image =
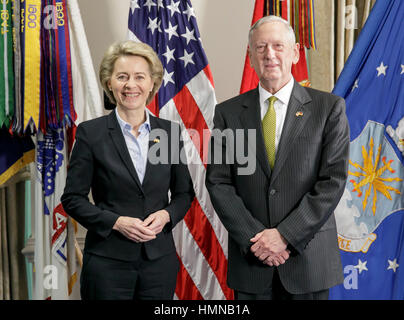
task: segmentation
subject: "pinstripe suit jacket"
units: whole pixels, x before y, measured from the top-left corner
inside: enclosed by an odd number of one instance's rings
[[[287,240],[292,253],[286,263],[278,267],[279,275],[283,285],[291,294],[300,294],[327,289],[343,281],[342,269],[338,247],[335,218],[333,212],[341,197],[346,184],[349,148],[349,127],[345,112],[345,103],[343,99],[328,93],[302,87],[295,81],[273,170],[269,167],[262,132],[258,88],[226,101],[216,106],[214,120],[214,127],[220,130],[228,129],[232,131],[243,129],[245,133],[245,145],[249,145],[249,152],[255,149],[256,169],[251,175],[241,175],[238,170],[243,165],[237,162],[237,154],[233,164],[214,164],[215,152],[219,150],[224,154],[230,150],[222,138],[222,149],[213,148],[214,142],[210,143],[211,162],[208,166],[206,184],[214,207],[229,234],[228,249],[228,285],[235,290],[260,294],[271,284],[273,268],[263,264],[250,252],[251,238],[256,234],[266,228],[276,228]],[[248,137],[246,129],[255,129],[255,143]]]

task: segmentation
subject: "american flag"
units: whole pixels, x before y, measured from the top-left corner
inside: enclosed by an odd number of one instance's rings
[[[162,85],[155,100],[148,108],[157,116],[180,123],[183,130],[184,143],[189,162],[188,166],[193,180],[196,197],[183,221],[174,229],[174,237],[181,267],[178,276],[175,294],[177,299],[233,299],[233,291],[226,286],[227,262],[227,233],[214,210],[205,186],[207,142],[213,127],[213,113],[216,101],[212,76],[202,45],[194,11],[189,0],[131,0],[128,25],[130,39],[147,43],[157,52],[164,66],[164,76]]]

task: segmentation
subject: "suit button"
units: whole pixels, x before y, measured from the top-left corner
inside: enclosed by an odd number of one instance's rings
[[[271,196],[275,195],[276,192],[278,192],[274,189],[272,189],[271,188],[270,193]]]
[[[142,194],[138,194],[138,198],[143,199],[144,199],[144,195]]]

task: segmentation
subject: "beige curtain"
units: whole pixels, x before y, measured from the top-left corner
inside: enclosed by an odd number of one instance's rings
[[[333,88],[354,45],[365,23],[370,11],[376,0],[314,0],[315,16],[315,25],[317,50],[308,49],[309,76],[312,87],[318,89],[330,92]]]
[[[7,300],[28,299],[27,278],[26,272],[25,259],[21,251],[24,247],[25,213],[25,180],[29,178],[28,172],[21,172],[8,180],[6,184],[0,186],[0,300]]]

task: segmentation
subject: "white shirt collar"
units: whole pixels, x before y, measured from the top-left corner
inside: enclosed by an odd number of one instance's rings
[[[287,106],[289,102],[291,94],[293,89],[294,83],[294,78],[292,77],[286,85],[285,85],[277,92],[274,95],[283,105]],[[260,105],[265,105],[265,101],[270,97],[273,95],[265,89],[261,86],[261,83],[259,83],[259,93]]]
[[[132,130],[132,126],[121,118],[118,112],[116,107],[115,110],[115,111],[118,122],[122,130],[126,129],[127,130]],[[146,119],[144,123],[140,126],[139,131],[143,129],[141,128],[144,127],[149,133],[150,131],[150,121],[149,112],[147,108],[145,108]]]

